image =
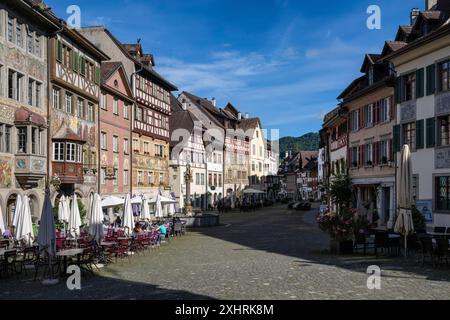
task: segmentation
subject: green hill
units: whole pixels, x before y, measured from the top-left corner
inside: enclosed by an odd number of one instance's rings
[[[293,153],[301,151],[314,151],[319,149],[320,137],[318,133],[308,133],[300,137],[285,137],[280,139],[279,148],[280,146],[280,157],[283,159],[285,156],[285,152],[289,150],[293,152]]]

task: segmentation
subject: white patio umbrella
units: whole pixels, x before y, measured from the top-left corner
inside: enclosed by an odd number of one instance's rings
[[[71,237],[76,239],[76,237],[80,235],[81,219],[78,204],[77,197],[76,193],[73,197],[71,210],[70,211],[70,215],[68,223],[68,233]]]
[[[131,198],[129,194],[126,195],[123,216],[123,226],[127,235],[131,235],[132,231],[134,228],[134,220],[133,213],[132,209]]]
[[[92,204],[91,207],[91,213],[89,223],[89,234],[98,242],[96,243],[100,243],[104,235],[103,230],[103,212],[101,204],[101,199],[99,195],[95,194],[93,198]]]
[[[144,196],[143,202],[143,206],[141,212],[141,219],[144,220],[151,220],[151,218],[149,206],[149,201],[146,196],[145,198]]]
[[[12,224],[14,227],[17,225],[17,221],[19,217],[19,213],[22,209],[23,200],[21,195],[19,193],[17,196],[14,213]]]
[[[169,208],[168,212],[170,216],[171,216],[175,215],[176,211],[176,200],[173,195],[170,198],[175,202],[170,204],[169,203]]]
[[[143,201],[143,197],[139,196],[136,196],[131,199],[131,204],[134,205],[142,205]]]
[[[0,235],[1,235],[6,231],[4,221],[3,213],[0,205]]]
[[[155,208],[155,216],[158,218],[162,218],[164,217],[164,213],[163,211],[161,197],[163,196],[158,195],[156,199]]]
[[[405,258],[407,254],[407,236],[413,232],[414,228],[412,216],[412,172],[411,155],[409,146],[405,145],[402,150],[397,179],[397,195],[398,217],[394,229],[394,231],[403,235],[405,239]]]
[[[63,195],[60,199],[58,207],[58,219],[59,221],[64,223],[68,223],[69,219],[70,211],[67,198],[64,196]]]
[[[104,208],[110,207],[114,207],[124,205],[124,199],[119,197],[113,196],[109,196],[101,201],[101,206]]]
[[[29,197],[24,195],[22,204],[19,211],[16,209],[15,216],[18,215],[14,225],[15,229],[15,240],[22,240],[30,244],[32,238],[34,238],[34,234],[32,224],[31,211],[29,203]]]

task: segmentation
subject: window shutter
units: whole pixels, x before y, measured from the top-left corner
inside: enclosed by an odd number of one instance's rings
[[[374,166],[378,165],[378,142],[374,142],[373,144],[372,151],[373,164]]]
[[[393,152],[393,140],[391,139],[392,140],[388,140],[388,159],[389,161],[393,161],[394,157]]]
[[[416,148],[417,150],[425,148],[424,147],[424,120],[419,120],[417,121],[416,122]]]
[[[430,118],[426,120],[426,147],[429,148],[434,148],[436,145],[436,119],[434,118]]]
[[[402,79],[401,77],[397,77],[395,80],[395,102],[396,104],[400,104],[402,101]]]
[[[416,98],[420,98],[424,96],[424,70],[423,68],[416,71]]]
[[[79,71],[80,69],[80,74],[84,76],[86,75],[86,65],[84,57],[82,57],[80,56],[79,60],[80,66]]]
[[[395,153],[400,152],[401,146],[400,138],[401,126],[399,125],[395,125],[393,128],[393,152]]]
[[[60,62],[62,62],[63,54],[63,46],[61,41],[60,40],[56,40],[56,60]]]
[[[434,64],[427,67],[427,82],[426,86],[427,90],[426,91],[426,95],[431,95],[435,93],[436,89],[436,67]]]
[[[373,124],[375,125],[379,123],[379,117],[380,119],[379,113],[380,115],[380,101],[377,101],[374,106],[373,109]]]
[[[364,165],[364,145],[360,145],[362,146],[359,146],[359,151],[360,149],[359,154],[360,158],[359,161],[359,167],[364,167],[365,163]]]
[[[95,68],[95,82],[98,86],[100,83],[100,69],[97,65]]]
[[[394,97],[390,97],[390,107],[389,105],[390,119],[391,121],[396,119],[396,103],[395,105]]]
[[[364,118],[364,107],[362,108],[360,108],[359,113],[359,129],[361,129],[365,127]]]
[[[77,73],[79,72],[79,56],[77,52],[73,51],[72,54],[72,63],[73,71]]]
[[[352,164],[353,160],[353,148],[351,147],[347,150],[349,150],[348,154],[350,161],[349,160],[350,166],[350,168],[353,167],[353,162]]]

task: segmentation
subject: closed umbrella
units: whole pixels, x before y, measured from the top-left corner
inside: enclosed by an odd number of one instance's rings
[[[155,214],[156,218],[163,218],[164,216],[164,214],[162,206],[162,200],[160,195],[158,195],[156,199],[155,208]]]
[[[146,196],[145,198],[144,196],[143,203],[143,207],[141,211],[141,219],[144,220],[151,220],[151,218],[149,206],[149,201]]]
[[[16,227],[15,226],[17,225],[17,221],[19,217],[19,213],[22,209],[23,200],[21,195],[18,194],[17,197],[15,206],[13,219],[12,226]]]
[[[15,227],[15,240],[22,240],[29,243],[34,236],[32,225],[31,211],[29,203],[30,201],[28,196],[24,196],[22,204],[19,211],[16,209],[15,216],[17,216],[14,227]]]
[[[58,209],[58,219],[59,221],[64,223],[68,223],[70,212],[70,210],[68,210],[68,206],[67,199],[65,196],[62,196],[59,202]]]
[[[70,215],[68,223],[68,232],[71,238],[75,238],[80,235],[81,219],[78,204],[77,197],[76,193],[73,197],[71,210],[70,211]]]
[[[89,224],[89,234],[98,242],[96,243],[100,243],[104,235],[103,230],[103,212],[101,204],[101,200],[100,196],[97,194],[95,195],[94,195],[91,207],[91,212]]]
[[[39,251],[48,254],[49,273],[46,274],[50,277],[48,279],[44,279],[42,283],[47,285],[56,284],[58,283],[58,279],[52,279],[53,277],[52,259],[56,254],[56,236],[54,219],[53,215],[53,211],[50,198],[50,191],[46,190],[45,196],[38,234]]]
[[[6,231],[4,221],[2,210],[0,205],[0,235],[1,235]]]
[[[43,208],[41,216],[40,224],[38,234],[38,242],[40,251],[45,251],[50,257],[54,257],[56,253],[56,238],[55,225],[53,216],[53,212],[51,203],[49,191],[46,191]]]
[[[407,236],[413,232],[414,228],[412,216],[412,172],[411,155],[409,146],[405,145],[402,150],[397,179],[397,195],[398,217],[394,229],[394,231],[403,235],[405,240],[405,258],[407,254]]]
[[[127,235],[130,235],[132,231],[134,228],[134,220],[133,213],[132,209],[131,198],[129,194],[127,194],[125,201],[124,208],[123,219],[123,226]]]

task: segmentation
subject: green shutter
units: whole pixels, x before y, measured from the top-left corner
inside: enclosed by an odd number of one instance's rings
[[[426,137],[427,135],[426,142],[426,147],[429,148],[434,148],[436,145],[436,119],[434,118],[430,118],[426,120]]]
[[[79,72],[79,55],[78,53],[74,51],[73,54],[73,71],[77,73]]]
[[[416,98],[420,98],[424,96],[424,70],[423,68],[416,71]]]
[[[401,93],[402,85],[401,87],[402,82],[402,78],[400,77],[399,77],[395,79],[395,102],[396,104],[400,104],[402,101],[402,91]]]
[[[427,67],[427,80],[426,89],[427,87],[426,94],[427,96],[430,95],[434,94],[436,90],[436,68],[434,64]]]
[[[60,62],[62,62],[63,56],[63,46],[61,41],[59,40],[57,40],[56,43],[56,60]]]
[[[100,83],[100,69],[97,65],[95,68],[95,83],[99,85]]]
[[[79,56],[81,57],[79,59],[80,65],[80,69],[79,67],[80,73],[81,75],[85,76],[86,74],[86,65],[84,57]]]
[[[399,125],[395,125],[393,128],[393,149],[394,153],[400,152],[401,148],[400,135],[401,129],[400,131],[401,126]]]
[[[425,148],[424,147],[424,120],[419,120],[417,121],[416,122],[416,148],[417,150]]]

